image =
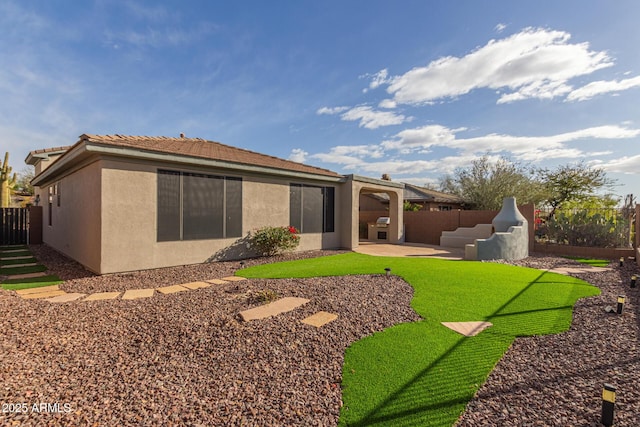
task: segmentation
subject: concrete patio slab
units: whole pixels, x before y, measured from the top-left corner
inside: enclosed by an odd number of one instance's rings
[[[489,327],[493,326],[493,324],[489,322],[480,321],[472,322],[441,322],[442,325],[456,332],[468,337],[476,336],[481,332]]]
[[[311,300],[307,299],[294,297],[286,297],[271,303],[240,312],[241,318],[245,321],[258,320],[294,310],[296,308],[309,302]]]
[[[339,315],[323,311],[321,311],[300,321],[303,323],[308,324],[312,326],[318,327],[318,328],[324,325],[337,319]]]
[[[60,290],[58,285],[50,285],[52,286],[48,286],[32,288],[18,290],[14,291],[19,295],[26,295],[30,294],[47,292]]]
[[[12,264],[0,266],[0,269],[14,268],[23,267],[29,267],[39,265],[36,263],[26,263],[24,264]]]
[[[211,280],[206,280],[206,282],[213,284],[219,285],[228,284],[229,282],[224,280],[218,279],[209,279]]]
[[[202,282],[191,282],[189,283],[185,283],[178,286],[180,286],[193,290],[208,287],[212,285],[210,283]]]
[[[247,280],[246,278],[237,276],[230,276],[226,277],[223,277],[222,280],[230,282],[244,281]]]
[[[11,279],[24,279],[42,277],[48,275],[44,272],[38,272],[36,273],[19,274],[11,275],[6,275]]]
[[[20,296],[24,299],[36,299],[49,298],[66,294],[66,292],[62,290],[55,290],[51,291],[38,293],[34,293],[23,295]]]
[[[464,249],[443,247],[434,245],[421,244],[415,243],[393,244],[366,242],[360,241],[358,247],[354,249],[354,252],[375,256],[406,257],[426,257],[447,259],[456,260],[462,260],[464,257]]]
[[[157,291],[163,294],[170,294],[189,290],[189,289],[180,285],[171,285],[173,286],[169,286],[158,288],[156,288]]]
[[[84,299],[83,301],[89,301],[108,300],[115,299],[122,293],[120,292],[102,292],[98,293],[95,293],[91,294]]]
[[[126,290],[122,297],[122,300],[129,300],[152,297],[155,291],[154,289],[136,289],[132,290]]]
[[[66,294],[53,297],[45,300],[46,301],[53,303],[62,303],[74,301],[79,299],[85,296],[87,294],[79,293],[66,293]]]

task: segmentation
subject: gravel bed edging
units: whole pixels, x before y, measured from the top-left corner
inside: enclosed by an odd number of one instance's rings
[[[79,301],[63,304],[21,299],[13,293],[0,290],[3,336],[0,343],[2,353],[0,403],[18,405],[0,414],[0,424],[37,425],[195,425],[241,425],[264,426],[301,425],[337,425],[341,403],[341,373],[345,348],[357,340],[398,323],[416,321],[420,317],[409,307],[414,290],[401,279],[374,275],[306,279],[250,280],[142,300]],[[45,246],[36,250],[51,271],[63,277],[75,277],[61,286],[68,291],[92,292],[146,287],[149,282],[159,286],[229,275],[239,267],[239,263],[215,263],[99,277],[86,274]],[[263,290],[275,291],[278,295],[310,298],[311,302],[291,312],[260,321],[240,322],[238,312],[256,305],[256,296]],[[338,319],[318,329],[299,321],[319,311],[339,314]],[[286,259],[327,254],[318,252],[293,254],[275,259]],[[245,260],[246,265],[273,260]],[[43,403],[45,411],[36,411]]]
[[[603,383],[610,383],[617,386],[614,421],[615,427],[637,427],[640,423],[640,381],[639,332],[640,288],[630,289],[630,276],[639,272],[637,265],[628,261],[622,268],[616,263],[610,263],[611,272],[571,274],[601,288],[601,295],[579,300],[574,307],[573,320],[570,330],[563,334],[517,338],[469,404],[456,426],[461,427],[494,426],[600,426]],[[510,264],[543,269],[564,266],[578,266],[577,262],[562,258],[534,255],[524,260]],[[616,307],[617,295],[627,296],[623,315],[605,313],[605,306]]]

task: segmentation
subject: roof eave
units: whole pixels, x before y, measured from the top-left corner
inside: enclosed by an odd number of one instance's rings
[[[84,139],[81,144],[78,144],[63,157],[57,161],[33,180],[34,185],[53,179],[69,165],[84,154],[106,155],[134,159],[152,161],[159,161],[194,166],[218,168],[240,172],[246,172],[301,179],[317,180],[337,183],[345,181],[345,177],[340,175],[333,176],[286,170],[261,166],[187,156],[148,151],[133,148],[110,146]]]

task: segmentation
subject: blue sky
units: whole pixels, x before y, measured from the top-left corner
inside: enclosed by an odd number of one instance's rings
[[[200,137],[349,174],[378,177],[387,172],[394,180],[426,185],[481,156],[506,156],[513,160],[549,168],[582,160],[605,169],[610,177],[619,180],[615,193],[640,195],[640,35],[638,1],[449,1],[234,1],[27,1],[0,0],[0,151],[10,151],[13,168],[20,171],[29,150],[75,143],[83,133]]]

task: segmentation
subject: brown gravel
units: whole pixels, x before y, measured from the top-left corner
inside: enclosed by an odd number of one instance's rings
[[[7,405],[0,414],[0,425],[275,425],[336,425],[339,413],[341,371],[344,349],[352,342],[397,323],[419,319],[409,305],[413,289],[400,279],[379,276],[355,276],[346,278],[320,278],[304,280],[253,280],[142,300],[78,302],[57,305],[35,300],[21,300],[14,293],[0,290],[1,338],[0,403]],[[628,289],[629,277],[639,269],[630,263],[621,268],[615,263],[611,272],[577,275],[602,289],[602,295],[577,302],[571,329],[565,334],[517,339],[472,400],[457,426],[600,426],[601,386],[606,381],[617,386],[615,426],[640,426],[640,382],[638,289]],[[232,275],[240,263],[224,262],[97,277],[43,245],[31,251],[56,274],[68,281],[61,287],[70,292],[92,292],[163,286]],[[276,291],[279,295],[311,298],[310,304],[266,321],[239,322],[237,312],[255,305],[255,296],[262,290]],[[577,263],[561,258],[532,256],[516,264],[543,269]],[[339,314],[339,319],[318,329],[298,321],[320,310]],[[615,306],[617,294],[626,294],[627,300],[623,316],[603,312],[606,305]],[[331,254],[327,252],[310,252],[268,259],[248,260],[245,265],[286,259]],[[28,411],[18,414],[23,402]]]
[[[549,336],[518,338],[492,372],[486,382],[479,390],[459,422],[457,427],[497,426],[601,426],[602,390],[604,382],[617,387],[614,420],[614,427],[640,427],[640,379],[639,332],[640,288],[630,289],[630,277],[640,271],[636,264],[629,261],[622,268],[616,263],[609,264],[613,271],[601,273],[588,273],[575,275],[601,288],[601,296],[579,300],[575,306],[572,326],[567,333]],[[514,264],[537,268],[552,268],[558,266],[576,266],[575,261],[559,258],[533,256]],[[618,295],[626,295],[626,301],[622,315],[605,313],[605,306],[616,306]]]
[[[120,425],[241,425],[264,426],[301,425],[336,425],[341,402],[340,384],[344,350],[351,343],[397,323],[415,321],[418,317],[409,305],[414,290],[399,278],[386,279],[383,275],[321,278],[304,280],[251,280],[169,295],[157,295],[150,299],[82,302],[54,304],[43,301],[21,299],[12,292],[0,290],[1,338],[0,398],[4,411],[0,412],[0,425]],[[238,262],[181,267],[99,277],[91,275],[45,246],[32,249],[52,272],[71,279],[61,286],[67,291],[90,292],[162,286],[230,275],[240,266]],[[269,319],[245,323],[238,320],[238,312],[256,305],[255,296],[262,290],[276,291],[279,296],[305,297],[312,301],[293,311]],[[322,310],[338,314],[338,319],[320,328],[302,324],[300,320]],[[248,265],[288,257],[246,261]],[[322,253],[302,253],[293,257],[317,256]],[[43,403],[45,412],[36,412]]]

